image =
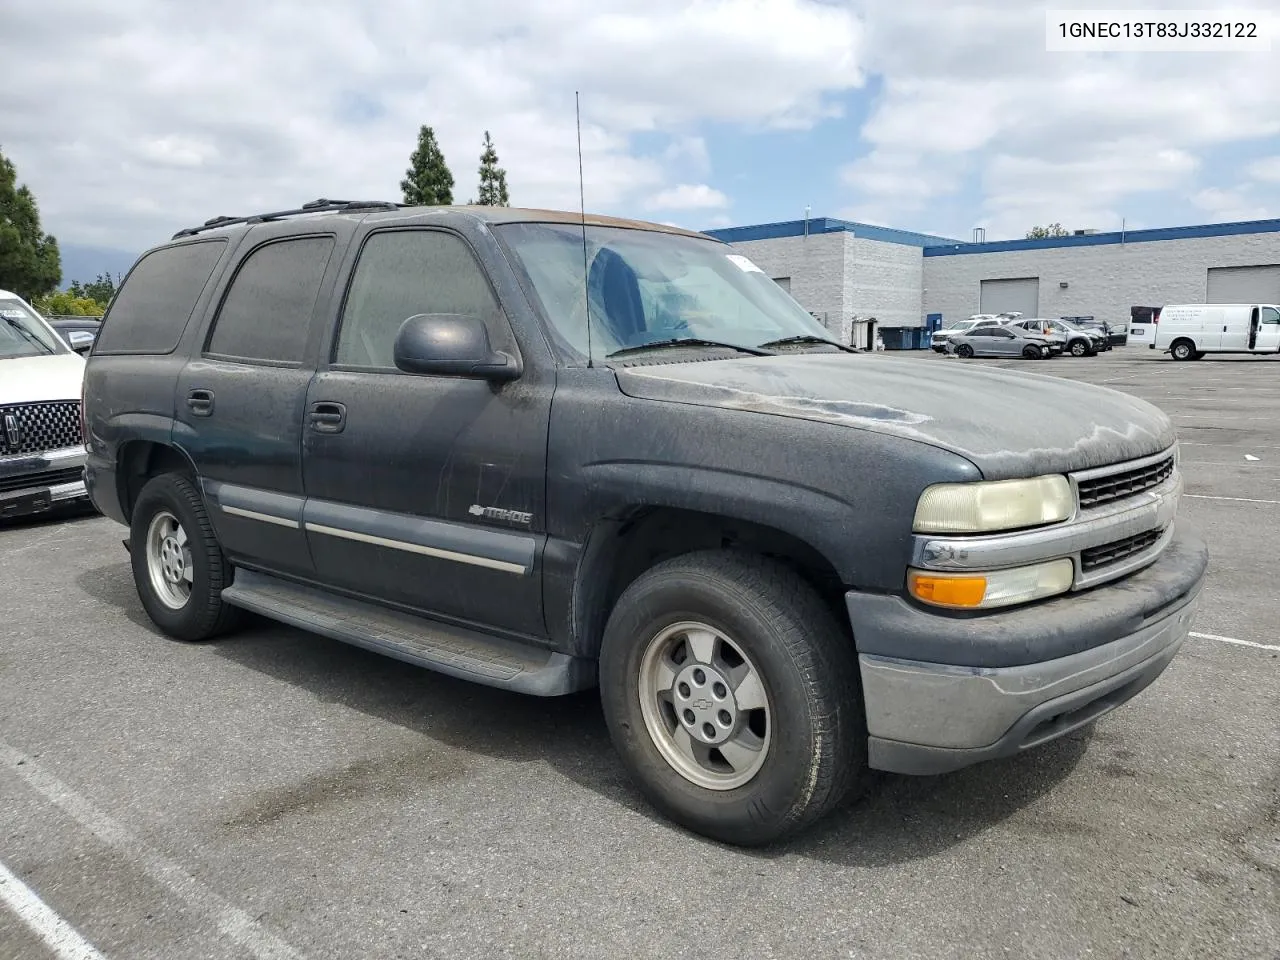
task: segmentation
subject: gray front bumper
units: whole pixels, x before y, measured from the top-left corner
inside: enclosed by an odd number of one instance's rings
[[[1167,556],[1133,577],[1044,604],[997,614],[1005,640],[1023,631],[1027,640],[1040,629],[1045,648],[1075,648],[1071,653],[1008,665],[948,664],[866,651],[858,642],[872,767],[906,774],[938,774],[1033,747],[1083,726],[1136,695],[1158,677],[1173,658],[1190,630],[1207,564],[1207,552],[1200,540],[1180,528]],[[913,615],[930,620],[937,633],[934,646],[946,637],[949,623],[958,627],[955,638],[971,657],[975,632],[982,631],[983,617],[958,621],[916,610]],[[1092,634],[1095,642],[1079,649],[1083,636],[1063,636],[1063,619],[1072,613],[1067,604],[1074,604],[1078,630]],[[872,645],[884,650],[893,640],[880,635]],[[865,609],[853,624],[858,638],[858,620],[868,627]],[[899,635],[910,646],[910,633]],[[1111,632],[1127,621],[1123,631]]]
[[[8,518],[38,513],[64,503],[87,499],[87,493],[82,474],[86,458],[85,447],[74,447],[60,450],[28,455],[0,458],[0,518]]]

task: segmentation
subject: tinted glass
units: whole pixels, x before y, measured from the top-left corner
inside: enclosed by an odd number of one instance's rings
[[[654,231],[595,226],[587,228],[585,262],[583,228],[556,224],[521,223],[495,228],[523,269],[559,344],[582,356],[586,356],[588,303],[593,352],[601,355],[666,339],[696,337],[749,347],[795,335],[832,339],[826,329],[752,262],[732,247],[712,240]]]
[[[273,242],[257,248],[242,263],[223,301],[208,346],[209,353],[241,358],[297,363],[302,360],[310,328],[310,322],[322,279],[334,244],[333,237],[307,237]]]
[[[57,338],[22,300],[0,297],[0,358],[11,358],[54,354],[66,351]]]
[[[1280,312],[1274,308],[1266,307],[1261,308],[1261,322],[1271,324],[1280,324]]]
[[[484,320],[497,340],[503,339],[494,328],[500,310],[485,276],[465,242],[450,234],[426,230],[374,233],[363,246],[347,296],[334,361],[339,364],[385,368],[394,368],[393,343],[405,319],[420,313],[446,313],[476,316]]]
[[[148,254],[137,263],[114,298],[103,323],[94,353],[121,352],[147,354],[161,354],[171,352],[181,339],[198,299],[225,248],[225,241],[211,240],[162,248]]]

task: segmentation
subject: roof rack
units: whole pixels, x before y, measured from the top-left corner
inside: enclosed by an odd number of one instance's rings
[[[395,210],[409,205],[387,201],[344,201],[321,198],[304,204],[298,208],[239,217],[219,216],[209,219],[199,226],[183,229],[174,234],[172,239],[193,236],[210,229],[237,224],[255,224],[299,215],[326,212],[356,212],[370,210]]]

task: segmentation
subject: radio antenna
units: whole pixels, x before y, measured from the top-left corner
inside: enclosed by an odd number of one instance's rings
[[[584,292],[584,304],[586,312],[587,356],[587,367],[592,368],[592,349],[591,330],[588,250],[585,211],[585,200],[581,132],[579,92],[575,90],[575,120],[576,124],[579,174],[581,227],[582,237]]]

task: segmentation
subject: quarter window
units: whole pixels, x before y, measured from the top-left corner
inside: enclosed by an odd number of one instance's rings
[[[255,249],[242,263],[224,299],[208,344],[209,354],[245,359],[299,364],[303,358],[317,296],[334,244],[333,237],[323,236],[274,241]]]
[[[200,296],[226,247],[224,240],[210,240],[184,243],[158,249],[144,256],[131,270],[108,310],[95,346],[95,353],[165,354],[174,350],[180,341]]]
[[[427,313],[465,314],[481,318],[494,334],[499,307],[486,278],[464,240],[437,230],[375,232],[365,243],[351,281],[334,356],[337,364],[378,368],[394,368],[393,345],[402,324],[411,316]]]

